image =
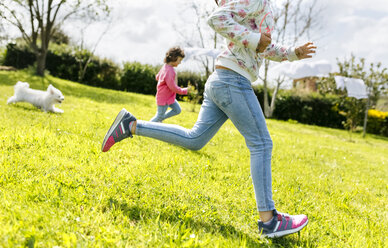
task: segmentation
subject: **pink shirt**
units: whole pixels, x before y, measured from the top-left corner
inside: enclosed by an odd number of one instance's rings
[[[170,105],[174,103],[175,102],[176,94],[185,95],[187,95],[187,88],[180,88],[177,84],[176,73],[173,67],[165,63],[156,76],[156,80],[158,81],[157,87],[156,100],[158,106]]]

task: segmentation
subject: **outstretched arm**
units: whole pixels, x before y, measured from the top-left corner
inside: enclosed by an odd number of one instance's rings
[[[296,54],[299,59],[312,58],[312,54],[315,54],[316,51],[315,50],[317,47],[311,42],[309,42],[301,46],[296,48],[295,51]]]
[[[311,55],[315,53],[316,46],[314,46],[312,42],[309,42],[301,46],[294,48],[286,48],[281,46],[277,44],[271,44],[267,46],[267,47],[261,55],[266,58],[271,60],[280,62],[283,61],[287,60],[291,61],[304,59],[306,58],[310,58],[313,56]]]
[[[165,81],[169,89],[174,92],[181,95],[187,95],[188,91],[188,88],[182,88],[177,85],[177,80],[176,73],[172,72],[173,71],[168,71],[165,78]]]

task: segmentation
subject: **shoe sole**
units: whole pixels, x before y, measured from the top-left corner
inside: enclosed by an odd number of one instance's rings
[[[308,224],[308,219],[304,224],[299,227],[294,229],[288,230],[277,232],[270,234],[263,234],[264,237],[271,238],[276,238],[291,234],[298,232],[302,229]]]
[[[105,136],[102,144],[101,151],[103,151],[103,149],[108,139],[111,135],[113,131],[124,116],[125,115],[127,111],[123,108],[119,113],[113,123],[108,131]]]

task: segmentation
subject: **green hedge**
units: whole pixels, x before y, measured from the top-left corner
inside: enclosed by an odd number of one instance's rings
[[[290,93],[282,94],[278,95],[280,96],[276,100],[276,106],[275,110],[273,114],[276,119],[284,120],[288,120],[290,119],[295,120],[301,123],[336,128],[343,128],[343,122],[346,120],[344,116],[341,115],[336,107],[337,98],[333,96],[334,97],[323,97],[319,95],[312,94],[306,95],[297,95]]]
[[[301,123],[334,128],[344,128],[343,123],[347,120],[340,112],[346,112],[347,107],[346,102],[341,102],[339,98],[335,96],[322,96],[317,94],[301,95],[291,91],[280,91],[276,103],[276,107],[272,117],[281,120],[295,120]],[[122,70],[112,62],[108,60],[99,59],[98,57],[92,57],[89,64],[83,79],[81,83],[98,87],[115,89],[145,94],[155,95],[157,82],[155,77],[161,66],[144,65],[138,62],[125,63]],[[81,66],[91,55],[87,50],[75,52],[69,47],[58,46],[54,49],[49,51],[47,58],[47,69],[54,76],[75,81],[79,80]],[[18,46],[14,44],[8,44],[4,60],[4,65],[11,66],[21,69],[35,64],[35,55],[27,48]],[[178,73],[178,85],[181,87],[186,87],[190,84],[195,86],[198,92],[197,96],[191,95],[188,100],[200,103],[202,99],[206,78],[197,73],[185,71]],[[368,132],[388,136],[388,117],[381,118],[381,115],[373,114],[369,114]],[[262,86],[256,86],[254,90],[263,110],[264,91]],[[178,95],[177,98],[182,100],[183,96]],[[271,93],[268,100],[271,100]]]
[[[335,96],[330,96],[324,97],[317,94],[298,94],[297,92],[286,90],[280,90],[277,96],[275,109],[272,118],[282,120],[294,120],[305,124],[344,129],[343,122],[346,120],[344,116],[339,113],[338,104],[338,98]],[[263,86],[254,86],[254,91],[260,103],[262,109],[264,110],[264,93]],[[272,98],[271,92],[268,97],[270,102]]]
[[[193,102],[200,103],[202,102],[203,98],[204,89],[207,78],[203,76],[198,73],[186,71],[184,71],[178,73],[178,84],[182,87],[187,87],[190,83],[190,85],[194,86],[197,91],[197,95],[196,96],[190,95],[188,96],[188,100]],[[176,99],[182,100],[185,96],[178,95]],[[194,97],[196,99],[191,99]]]
[[[384,112],[372,109],[368,111],[368,117],[367,132],[369,133],[381,135],[388,137],[388,112]]]
[[[121,79],[121,90],[145,94],[155,95],[156,93],[157,82],[155,78],[157,74],[161,67],[161,65],[155,66],[145,64],[145,65],[138,62],[124,63],[124,67]],[[198,96],[196,100],[199,104],[202,99],[206,79],[198,73],[186,71],[178,72],[178,85],[181,87],[186,87],[190,84],[194,86],[198,91]],[[177,95],[177,100],[182,100],[185,96]]]
[[[86,62],[88,58],[92,56],[84,76],[80,83],[98,87],[122,90],[145,94],[155,95],[157,82],[155,77],[161,66],[154,66],[145,64],[141,64],[137,62],[125,63],[123,69],[120,68],[111,61],[93,56],[88,50],[77,51],[66,45],[53,45],[47,55],[46,68],[53,76],[78,82],[82,67]],[[34,54],[28,47],[14,44],[8,44],[6,54],[4,60],[4,65],[11,66],[21,69],[34,65],[36,58]],[[199,95],[202,96],[205,82],[205,79],[197,73],[191,72],[179,72],[178,81],[179,86],[186,88],[189,83],[198,87]],[[182,99],[179,95],[177,99]]]
[[[4,60],[3,65],[7,66],[11,66],[16,68],[19,69],[23,69],[34,64],[36,60],[36,57],[34,53],[30,51],[31,50],[24,46],[20,47],[15,44],[11,43],[8,43],[6,47],[7,49]]]
[[[54,48],[48,51],[46,62],[46,68],[53,76],[78,82],[81,70],[86,61],[88,56],[92,56],[88,51],[75,52],[71,47],[65,46],[53,46]],[[111,61],[93,56],[88,65],[86,72],[80,83],[106,88],[116,89],[120,89],[120,68]],[[19,46],[15,44],[7,44],[7,50],[4,61],[4,65],[8,66],[12,66],[18,69],[23,69],[34,65],[36,61],[36,56],[30,49],[25,46]]]
[[[156,85],[157,83],[155,77],[157,73],[161,66],[144,65],[138,62],[124,63],[124,67],[121,79],[121,90],[139,93],[145,94],[149,94],[153,95],[156,94]]]

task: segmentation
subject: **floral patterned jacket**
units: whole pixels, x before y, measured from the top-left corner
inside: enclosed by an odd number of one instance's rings
[[[261,33],[271,33],[274,28],[274,21],[269,0],[221,0],[219,6],[211,15],[208,20],[208,24],[219,34],[226,38],[227,46],[223,52],[217,57],[216,64],[226,67],[248,78],[251,82],[256,81],[259,76],[259,70],[264,58],[276,61],[282,61],[286,60],[293,61],[298,59],[295,53],[295,47],[288,48],[275,44],[270,44],[263,53],[256,54],[256,49],[260,41]]]

